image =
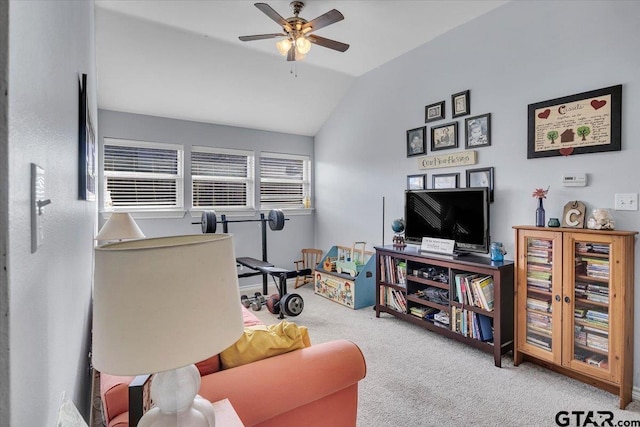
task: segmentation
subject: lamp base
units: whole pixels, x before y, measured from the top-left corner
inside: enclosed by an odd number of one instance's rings
[[[157,373],[154,377],[151,384],[151,397],[155,404],[154,408],[145,413],[137,427],[175,427],[179,426],[198,427],[215,427],[215,414],[213,404],[197,394],[201,383],[200,373],[194,364],[189,366],[169,371]]]

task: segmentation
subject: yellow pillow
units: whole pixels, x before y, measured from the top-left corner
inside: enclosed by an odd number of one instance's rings
[[[222,369],[226,369],[231,368],[288,352],[310,346],[310,342],[307,328],[284,320],[277,324],[268,326],[262,325],[257,325],[245,328],[244,333],[237,342],[225,350],[220,355]]]

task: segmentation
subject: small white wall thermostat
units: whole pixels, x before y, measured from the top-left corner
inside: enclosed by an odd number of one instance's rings
[[[572,187],[579,186],[587,186],[587,178],[586,174],[567,174],[562,177],[563,186],[568,186]]]

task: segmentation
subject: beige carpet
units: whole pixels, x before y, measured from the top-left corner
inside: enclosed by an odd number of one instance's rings
[[[311,283],[296,290],[289,284],[289,291],[299,293],[306,303],[301,314],[288,320],[308,327],[312,344],[339,338],[349,339],[359,345],[365,355],[367,366],[367,377],[360,383],[358,427],[406,426],[556,426],[556,414],[560,411],[593,411],[593,423],[583,424],[586,416],[582,414],[578,425],[574,414],[566,426],[585,425],[589,426],[604,425],[597,411],[612,411],[614,426],[621,420],[637,420],[640,427],[640,402],[632,402],[624,411],[619,409],[617,396],[528,363],[514,367],[511,353],[502,357],[502,368],[495,368],[491,355],[387,315],[376,318],[372,307],[352,310],[314,294]],[[267,324],[278,323],[277,317],[265,309],[254,313]],[[242,288],[241,293],[253,294],[256,289]]]

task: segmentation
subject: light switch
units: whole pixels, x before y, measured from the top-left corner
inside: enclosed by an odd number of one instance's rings
[[[42,220],[45,212],[45,206],[51,203],[50,199],[45,199],[45,182],[44,169],[31,162],[31,253],[35,253],[40,246],[42,245],[44,236]]]

